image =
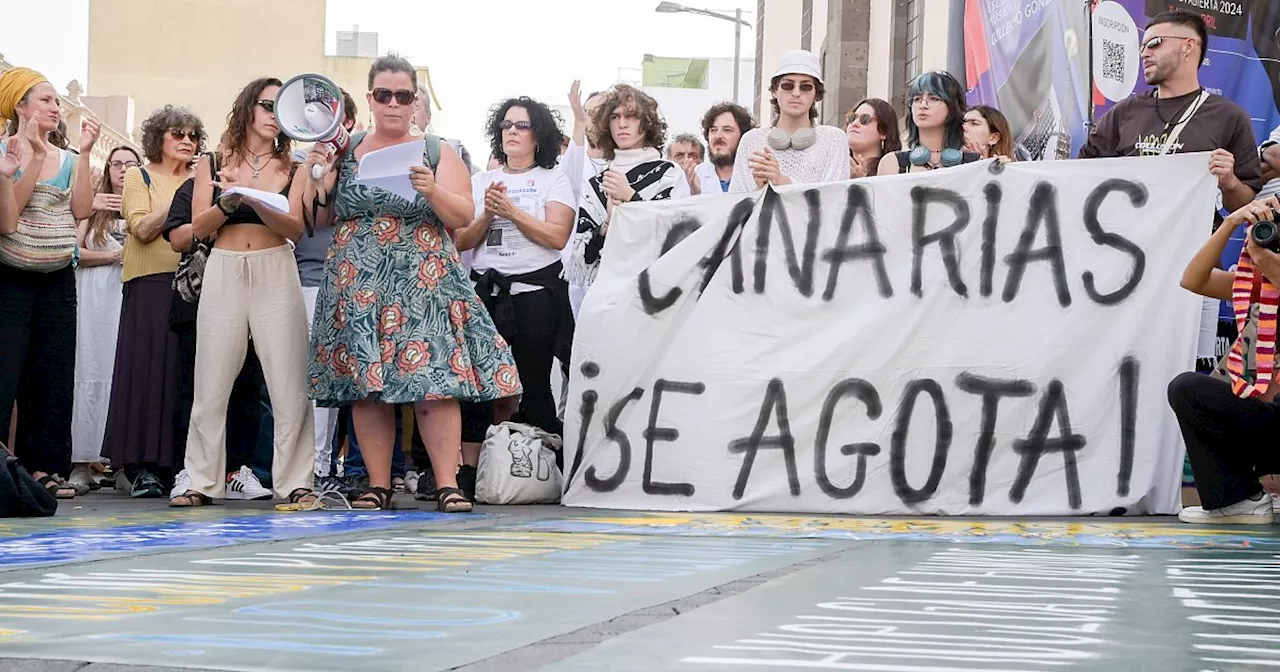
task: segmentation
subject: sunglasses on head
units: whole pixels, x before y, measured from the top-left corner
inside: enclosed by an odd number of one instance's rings
[[[200,136],[199,132],[192,130],[170,129],[169,132],[174,139],[180,141],[184,138],[188,138],[191,142],[199,144]]]
[[[516,130],[523,131],[531,130],[532,126],[530,122],[526,121],[513,121],[504,119],[500,122],[499,127],[503,131],[508,130],[514,127]]]
[[[266,99],[260,99],[262,100],[257,100],[255,104],[270,113],[274,113],[275,101]]]
[[[399,105],[406,106],[413,103],[416,96],[416,92],[412,90],[398,90],[394,91],[384,88],[377,88],[372,91],[372,96],[375,101],[380,104],[389,104],[393,97]]]
[[[849,120],[849,125],[855,122],[862,126],[868,126],[873,124],[876,120],[872,114],[865,113],[854,116]]]
[[[779,88],[784,91],[793,91],[797,86],[796,82],[789,81],[784,81],[779,83]],[[798,86],[800,91],[806,93],[812,92],[815,88],[814,84],[809,82],[799,83]]]

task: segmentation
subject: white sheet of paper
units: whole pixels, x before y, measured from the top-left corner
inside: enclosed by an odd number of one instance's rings
[[[357,184],[375,187],[388,191],[410,202],[416,199],[417,194],[413,189],[409,179],[410,167],[423,164],[425,139],[396,145],[367,153],[359,162]]]
[[[239,195],[246,200],[251,200],[259,203],[282,214],[289,214],[290,208],[287,197],[278,193],[270,192],[244,187],[237,186],[227,189],[223,194],[227,196]]]

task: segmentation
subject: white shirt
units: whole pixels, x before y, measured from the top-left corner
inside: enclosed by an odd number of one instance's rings
[[[576,211],[576,202],[569,179],[560,168],[550,169],[535,167],[531,171],[509,175],[502,168],[478,173],[472,178],[473,196],[476,212],[483,212],[485,190],[493,182],[505,183],[507,195],[514,205],[535,219],[546,221],[546,206],[550,203],[560,203]],[[515,223],[505,218],[495,217],[478,247],[474,248],[472,269],[480,273],[492,269],[505,276],[525,274],[547,267],[561,260],[561,250],[545,247],[528,239]],[[514,282],[510,291],[514,294],[542,289],[538,286]]]
[[[819,125],[814,127],[816,139],[813,145],[803,150],[773,150],[781,172],[795,184],[818,184],[849,180],[850,170],[849,166],[850,154],[846,132],[836,127]],[[756,151],[763,150],[767,145],[767,138],[770,128],[756,128],[746,133],[741,139],[735,161],[734,172],[729,191],[733,193],[752,192],[758,189],[747,163]]]
[[[727,192],[727,188],[723,187],[716,171],[716,167],[709,161],[704,161],[696,166],[695,171],[695,175],[699,180],[700,190],[700,194],[717,193]]]

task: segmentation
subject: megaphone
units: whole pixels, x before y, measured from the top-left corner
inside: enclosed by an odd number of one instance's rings
[[[280,87],[275,104],[275,114],[279,128],[288,137],[296,142],[330,144],[335,152],[345,152],[351,139],[344,126],[343,99],[341,88],[330,79],[318,74],[301,74],[292,78]],[[325,169],[321,164],[312,167],[312,177],[319,180]]]

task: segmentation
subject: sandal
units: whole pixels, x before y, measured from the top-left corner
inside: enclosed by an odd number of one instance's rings
[[[394,494],[391,490],[384,488],[371,486],[363,489],[350,503],[353,509],[366,510],[393,510],[392,499]]]
[[[297,504],[304,508],[316,507],[319,500],[319,496],[315,491],[305,488],[297,488],[288,495],[287,500],[290,504]]]
[[[37,482],[47,490],[56,499],[73,499],[77,493],[76,489],[71,485],[60,479],[55,475],[51,474],[47,474],[37,479]]]
[[[468,499],[463,491],[455,487],[437,488],[437,507],[438,511],[446,513],[462,513],[471,512],[473,507],[472,502]]]
[[[194,508],[213,504],[212,498],[199,492],[193,490],[189,490],[184,493],[170,498],[169,506],[176,508]]]

